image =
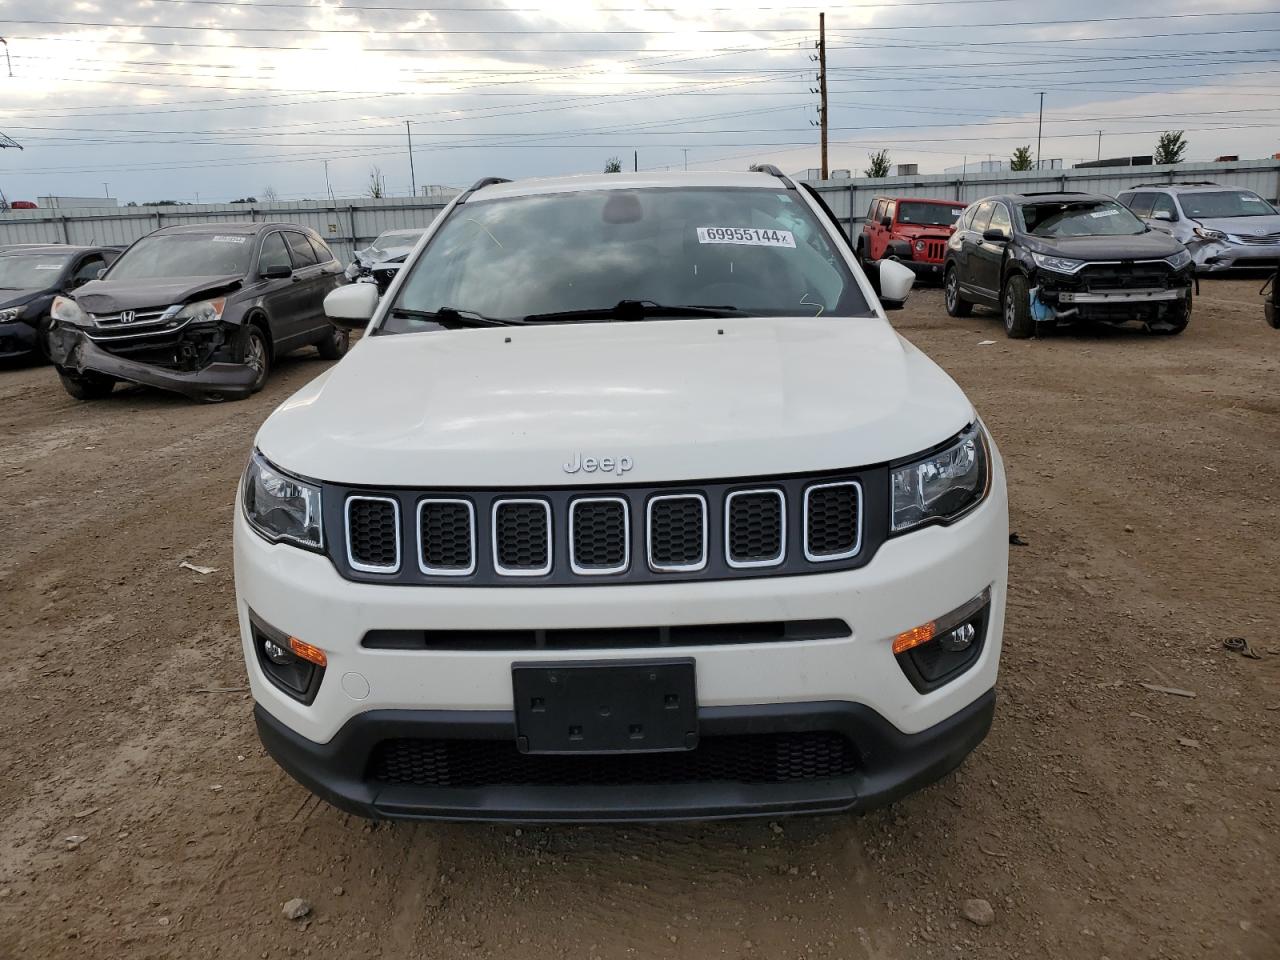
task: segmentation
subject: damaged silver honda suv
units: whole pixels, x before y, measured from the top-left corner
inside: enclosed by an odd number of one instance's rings
[[[316,345],[322,357],[335,360],[346,352],[349,334],[326,321],[323,297],[345,281],[339,260],[313,230],[290,223],[221,223],[166,227],[136,241],[101,277],[54,301],[45,346],[68,393],[82,401],[106,396],[120,380],[167,389],[204,401],[242,399],[264,386],[274,359],[301,346]]]

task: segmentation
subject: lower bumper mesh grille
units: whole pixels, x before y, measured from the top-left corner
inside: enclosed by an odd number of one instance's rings
[[[370,757],[368,779],[380,783],[448,787],[523,786],[615,786],[721,782],[764,784],[836,779],[853,774],[858,764],[852,743],[840,733],[820,731],[704,737],[695,750],[677,753],[576,756],[524,755],[509,741],[421,739],[392,739],[379,742]]]

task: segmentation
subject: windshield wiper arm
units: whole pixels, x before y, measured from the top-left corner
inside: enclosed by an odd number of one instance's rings
[[[391,311],[392,316],[437,322],[443,325],[454,325],[472,327],[488,327],[518,325],[524,322],[518,319],[504,319],[489,317],[473,311],[446,306],[434,311],[429,311],[395,306]]]
[[[718,318],[743,315],[743,311],[731,305],[666,305],[647,300],[621,300],[612,306],[550,312],[525,316],[523,322],[532,324],[562,322],[571,320],[592,321],[635,321],[658,317],[703,317]]]

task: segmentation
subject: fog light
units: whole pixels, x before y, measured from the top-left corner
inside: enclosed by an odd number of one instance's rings
[[[263,639],[262,644],[263,652],[272,662],[278,665],[287,665],[295,659],[292,653],[280,646],[270,639]]]
[[[975,664],[981,652],[990,610],[990,588],[942,617],[898,634],[894,639],[892,647],[897,661],[910,682],[920,692],[929,692],[956,678]]]
[[[318,648],[271,626],[251,612],[249,616],[254,645],[258,655],[257,660],[262,672],[272,685],[305,705],[314,701],[328,663],[325,653]]]
[[[969,648],[973,641],[976,634],[976,628],[972,622],[967,622],[940,637],[938,641],[940,647],[949,652],[960,652]]]

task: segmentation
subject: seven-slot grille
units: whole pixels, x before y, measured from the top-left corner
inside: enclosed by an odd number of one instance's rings
[[[839,560],[842,567],[863,563],[863,486],[858,480],[793,480],[748,487],[720,484],[699,491],[621,490],[615,492],[549,491],[513,496],[478,491],[434,494],[347,492],[344,500],[345,558],[356,579],[390,579],[399,583],[454,577],[479,584],[501,582],[523,577],[552,577],[558,582],[614,579],[629,581],[815,572]],[[798,518],[792,531],[787,515]]]
[[[925,246],[923,260],[931,262],[941,262],[945,255],[947,240],[924,240]]]

